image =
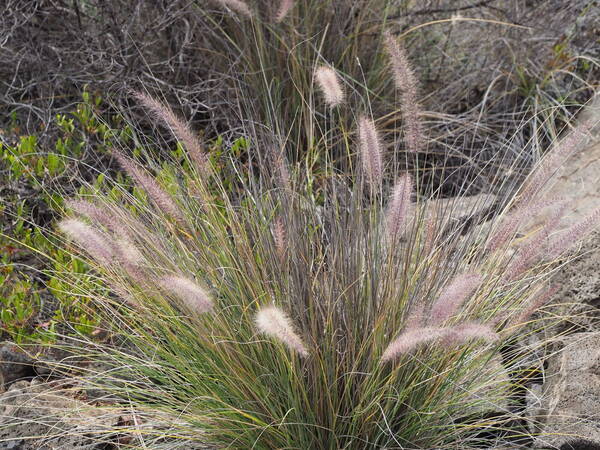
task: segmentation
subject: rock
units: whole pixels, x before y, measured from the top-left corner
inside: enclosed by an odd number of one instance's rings
[[[600,330],[600,232],[595,232],[581,244],[585,250],[583,255],[563,266],[553,278],[552,283],[558,285],[559,289],[552,304],[551,309],[553,319],[549,319],[550,323],[560,317],[562,320],[544,331],[546,339],[556,335],[577,332],[587,332]]]
[[[196,450],[212,448],[192,440],[172,438],[180,419],[172,415],[163,415],[157,411],[133,411],[127,407],[123,407],[107,397],[91,402],[86,397],[85,382],[80,383],[72,378],[48,382],[41,378],[35,378],[30,381],[15,381],[6,392],[0,395],[0,450],[10,449],[27,450],[100,450],[124,448],[163,448],[187,450]]]
[[[12,384],[8,390],[0,396],[0,449],[18,448],[20,450],[49,449],[90,449],[111,448],[101,445],[113,443],[116,436],[115,429],[119,416],[115,409],[96,407],[74,398],[78,392],[73,386],[67,386],[56,383],[47,383],[37,378],[32,381],[18,381]]]
[[[584,219],[597,208],[600,200],[600,143],[596,142],[600,139],[600,134],[593,134],[591,143],[582,147],[561,166],[553,177],[550,184],[547,198],[560,198],[568,201],[569,207],[567,217],[563,220],[564,225],[571,225]],[[585,113],[591,118],[593,114],[599,121],[600,111],[597,105],[595,110],[588,108]],[[583,119],[578,122],[587,120],[582,114]],[[600,100],[600,94],[595,97]]]
[[[559,338],[557,342],[559,351],[549,358],[543,390],[540,412],[540,436],[535,440],[534,448],[543,449],[577,449],[584,448],[591,449],[600,448],[600,332],[590,332],[588,333],[577,333]]]
[[[590,441],[583,439],[578,439],[562,445],[559,450],[600,450],[600,445],[594,443]]]
[[[465,197],[457,197],[429,200],[427,212],[429,218],[442,218],[447,220],[448,225],[465,226],[474,226],[487,220],[490,213],[495,211],[499,199],[495,195],[482,193],[482,194]]]
[[[0,379],[2,382],[3,389],[6,389],[9,385],[17,380],[31,378],[35,375],[33,368],[33,359],[20,350],[13,344],[6,343],[0,346]]]

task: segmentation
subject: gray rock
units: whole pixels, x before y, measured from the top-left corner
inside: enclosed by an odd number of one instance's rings
[[[152,448],[196,450],[210,448],[192,439],[172,439],[172,427],[176,426],[178,418],[171,416],[162,416],[157,412],[148,413],[136,412],[134,417],[131,410],[110,401],[90,401],[85,395],[84,383],[80,384],[74,379],[48,382],[35,377],[32,381],[18,381],[12,384],[7,391],[0,395],[0,450],[10,449],[27,450],[95,450],[126,448]]]
[[[114,437],[108,432],[103,440],[102,432],[112,429],[118,418],[114,411],[98,408],[76,399],[77,391],[71,387],[61,386],[56,383],[46,383],[35,379],[31,381],[18,381],[12,384],[8,390],[0,396],[0,450],[4,449],[17,448],[21,450],[45,449],[79,449],[99,449],[102,442],[109,443]]]
[[[600,448],[600,332],[578,333],[559,338],[557,342],[559,351],[549,358],[542,395],[539,422],[540,434],[535,443],[534,447],[539,449]],[[581,447],[583,442],[588,447]]]
[[[591,332],[600,330],[600,232],[595,232],[582,243],[583,255],[563,266],[557,274],[553,277],[552,282],[560,287],[552,304],[552,319],[548,322],[549,327],[544,332],[546,340],[556,335],[577,332]],[[563,319],[559,322],[555,321],[558,317]]]
[[[21,379],[30,378],[34,375],[33,364],[33,359],[17,348],[14,344],[9,343],[5,343],[0,346],[0,378],[4,389],[14,382]]]

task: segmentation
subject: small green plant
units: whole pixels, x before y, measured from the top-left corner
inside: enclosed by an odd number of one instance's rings
[[[465,227],[451,219],[452,210],[419,195],[422,176],[388,155],[375,122],[366,111],[351,128],[336,122],[336,109],[346,107],[338,75],[332,67],[318,77],[326,104],[311,114],[331,114],[327,125],[315,139],[314,148],[325,154],[345,155],[348,172],[340,173],[331,159],[317,175],[299,165],[289,165],[277,150],[254,148],[257,138],[250,127],[239,144],[247,147],[250,161],[238,161],[234,148],[222,162],[230,173],[239,174],[233,194],[220,180],[213,161],[193,139],[189,128],[168,108],[142,93],[137,98],[175,133],[187,152],[175,152],[170,164],[158,164],[141,148],[144,166],[118,149],[112,152],[135,186],[105,180],[106,189],[68,201],[69,216],[59,223],[59,230],[74,242],[108,291],[88,291],[85,282],[78,291],[101,309],[108,332],[124,342],[117,348],[86,341],[85,354],[94,351],[112,367],[100,376],[92,372],[86,381],[109,392],[131,408],[172,418],[169,436],[223,447],[244,449],[485,448],[500,444],[517,445],[530,433],[519,424],[516,393],[526,377],[520,369],[527,356],[516,344],[540,322],[531,318],[553,294],[548,282],[558,258],[599,220],[599,212],[574,227],[558,231],[563,206],[543,197],[543,188],[557,168],[586,137],[585,127],[576,130],[549,154],[514,198],[496,212],[487,228]],[[415,99],[416,81],[401,47],[389,35],[385,40],[404,114],[404,147],[414,153],[425,139]],[[540,230],[523,240],[515,240],[520,229],[543,210],[554,211]],[[465,216],[474,221],[478,211],[470,210]],[[481,202],[476,209],[492,206]]]
[[[65,188],[74,185],[71,181],[77,169],[78,159],[83,159],[87,142],[92,136],[102,143],[111,136],[111,129],[92,112],[102,99],[84,92],[83,101],[71,115],[57,115],[55,123],[60,132],[51,151],[41,146],[36,137],[32,135],[17,137],[15,145],[0,143],[0,171],[4,184],[7,188],[1,213],[3,227],[0,231],[0,247],[2,255],[2,266],[0,272],[0,319],[2,336],[18,343],[53,342],[56,338],[55,330],[59,327],[90,335],[99,324],[99,319],[87,300],[73,294],[71,287],[64,284],[64,276],[56,276],[65,272],[85,275],[89,270],[87,265],[67,251],[54,239],[42,231],[45,224],[58,212],[62,211]],[[93,190],[101,187],[104,174],[93,175]],[[18,126],[15,122],[11,131],[18,134]],[[103,152],[100,145],[96,151]]]

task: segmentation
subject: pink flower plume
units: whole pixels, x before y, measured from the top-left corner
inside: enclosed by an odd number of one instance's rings
[[[456,277],[449,285],[444,288],[441,294],[431,307],[430,318],[429,324],[433,325],[439,325],[455,315],[460,307],[472,294],[479,286],[482,282],[482,278],[479,274],[473,273],[466,273]]]
[[[195,282],[187,278],[180,276],[166,276],[161,279],[159,283],[162,289],[170,293],[184,302],[190,309],[199,313],[205,313],[209,311],[213,308],[213,303],[208,294]]]
[[[382,178],[382,153],[380,139],[373,121],[365,116],[362,116],[358,122],[358,126],[360,150],[360,154],[362,162],[362,166],[368,182],[372,187],[376,188],[380,185]]]
[[[332,68],[325,66],[320,66],[315,71],[315,79],[327,103],[331,107],[339,106],[344,100],[344,92],[336,73]]]
[[[297,352],[304,357],[308,356],[308,352],[300,337],[296,333],[293,328],[291,321],[281,309],[274,306],[262,308],[256,315],[256,324],[258,329],[265,334],[277,339],[289,348]]]

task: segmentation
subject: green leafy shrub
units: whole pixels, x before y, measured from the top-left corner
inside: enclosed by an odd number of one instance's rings
[[[78,175],[94,181],[90,188],[100,188],[105,174],[82,175],[79,165],[91,152],[89,147],[91,138],[101,143],[111,136],[111,129],[98,118],[93,109],[102,101],[100,97],[83,92],[83,101],[70,116],[58,115],[55,121],[60,132],[51,151],[40,146],[35,135],[19,136],[14,144],[0,143],[0,172],[4,186],[0,246],[3,250],[0,289],[0,318],[2,326],[2,336],[18,343],[49,342],[56,340],[58,327],[62,333],[67,329],[90,335],[100,323],[94,309],[88,307],[89,301],[73,293],[72,286],[64,284],[64,273],[87,274],[89,268],[85,263],[64,249],[60,243],[43,231],[54,215],[62,212],[64,195],[69,195],[77,188],[71,180]],[[16,123],[12,130],[7,130],[7,135],[19,134]],[[102,145],[95,149],[102,154]],[[87,189],[81,189],[80,193],[85,193]]]

